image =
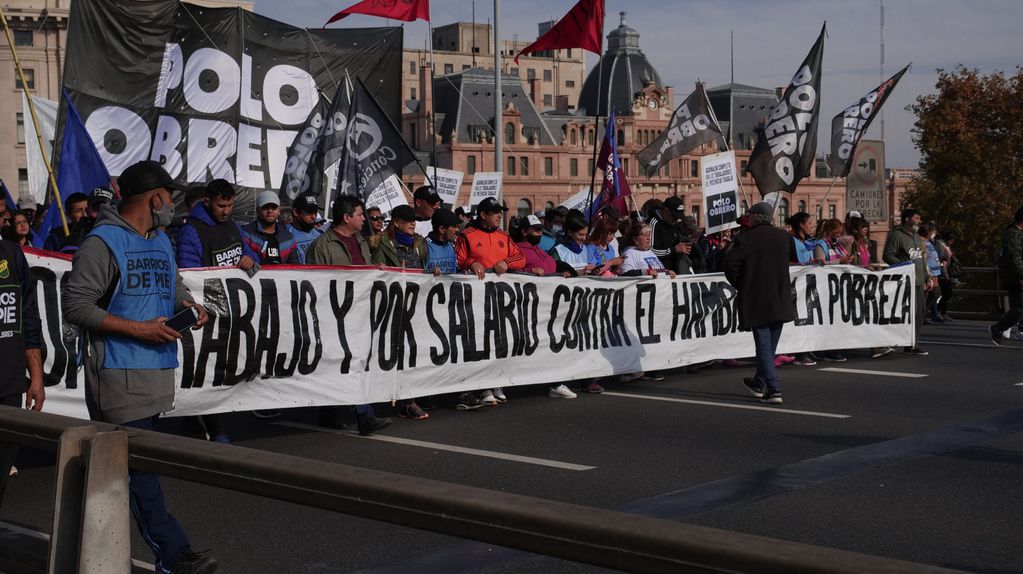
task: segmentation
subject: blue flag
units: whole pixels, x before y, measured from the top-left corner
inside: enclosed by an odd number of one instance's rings
[[[18,205],[14,201],[7,187],[1,178],[0,180],[0,189],[2,189],[3,194],[6,204],[6,209],[12,214],[18,210]]]
[[[89,194],[97,187],[108,187],[110,183],[110,176],[101,158],[76,109],[64,90],[63,94],[67,107],[57,177],[57,184],[60,191],[62,203],[72,194],[78,192]],[[39,229],[38,240],[40,244],[35,246],[40,247],[53,228],[61,226],[60,212],[52,202]]]

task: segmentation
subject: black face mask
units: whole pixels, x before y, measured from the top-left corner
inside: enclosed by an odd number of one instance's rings
[[[528,243],[533,246],[537,245],[541,242],[542,236],[526,235],[525,238]]]

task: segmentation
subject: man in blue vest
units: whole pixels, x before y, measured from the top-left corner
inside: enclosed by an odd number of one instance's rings
[[[45,393],[42,380],[41,326],[36,297],[36,286],[29,270],[29,266],[18,244],[8,240],[0,239],[0,364],[4,365],[0,373],[0,405],[18,408],[22,405],[36,411],[41,410],[45,399]],[[1,503],[17,451],[17,446],[0,444],[0,499]]]
[[[319,206],[315,194],[307,193],[297,196],[292,204],[294,216],[292,222],[285,227],[291,234],[294,239],[300,263],[307,264],[306,255],[310,244],[322,234],[323,230],[315,225],[319,217]]]
[[[206,309],[195,303],[178,274],[174,252],[166,235],[160,229],[170,223],[175,213],[169,190],[174,186],[171,177],[157,162],[143,161],[126,168],[118,180],[122,198],[117,210],[106,205],[91,232],[75,255],[62,299],[66,321],[81,327],[88,349],[85,355],[86,402],[91,419],[153,431],[157,416],[173,407],[179,332],[165,325],[165,320],[184,308],[193,308],[198,316],[197,329],[207,321]],[[194,552],[180,524],[166,509],[158,475],[133,470],[129,472],[130,505],[141,534],[155,555],[157,573],[209,574],[217,569],[217,561]]]

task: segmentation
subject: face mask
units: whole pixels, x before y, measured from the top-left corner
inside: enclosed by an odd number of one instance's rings
[[[152,210],[153,224],[154,229],[169,226],[173,220],[175,211],[172,203],[164,203],[161,208]]]
[[[534,246],[539,244],[542,238],[542,236],[527,235],[525,237],[526,240],[529,244]]]
[[[931,241],[935,240],[936,236],[936,234],[931,234],[929,238],[930,238]]]
[[[912,228],[913,232],[916,233],[919,231],[919,225],[913,225]]]
[[[556,225],[552,225],[551,230],[555,235],[559,235],[561,234],[563,230],[563,226],[555,224]]]

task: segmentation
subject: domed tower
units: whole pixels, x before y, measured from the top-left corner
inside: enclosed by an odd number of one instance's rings
[[[639,46],[639,33],[634,29],[626,25],[625,12],[620,12],[620,26],[608,34],[608,44],[600,66],[594,67],[584,82],[578,105],[580,113],[591,116],[597,115],[608,116],[609,104],[614,107],[617,115],[631,115],[636,96],[647,87],[664,88],[659,74],[649,62]]]

